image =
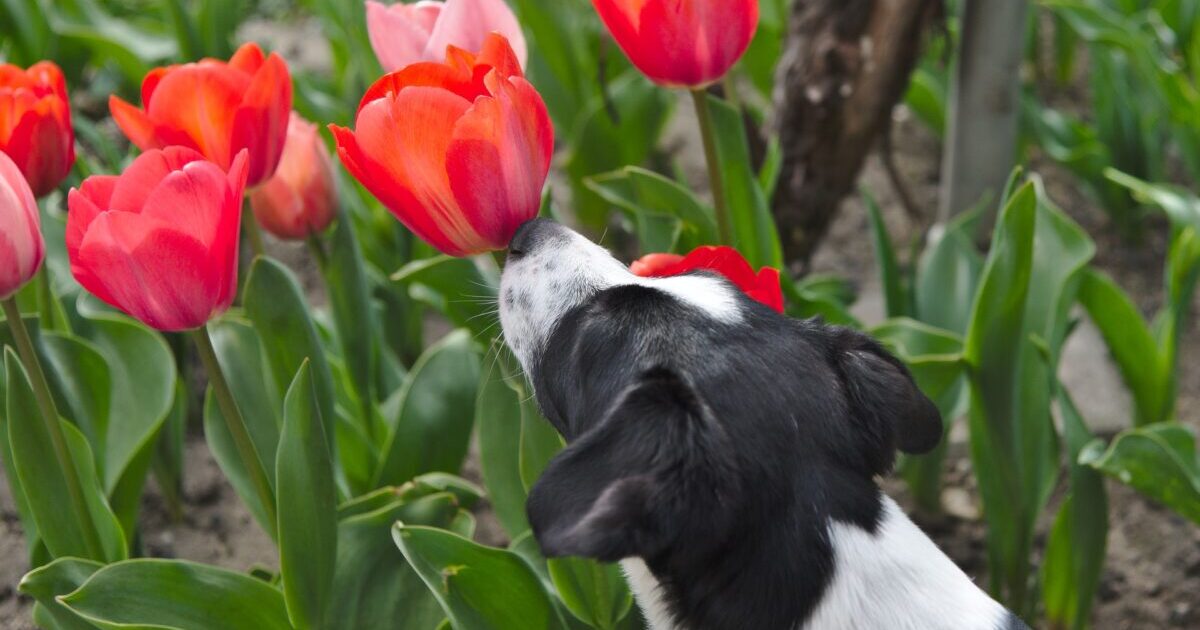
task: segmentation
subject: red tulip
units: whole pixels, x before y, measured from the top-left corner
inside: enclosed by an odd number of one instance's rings
[[[242,196],[247,176],[248,156],[244,149],[235,157],[228,173],[196,152],[184,147],[172,147],[162,150],[150,150],[138,157],[121,176],[92,176],[69,193],[66,244],[72,272],[78,282],[95,296],[160,331],[178,331],[198,328],[230,306],[236,293],[238,248]]]
[[[396,3],[389,6],[370,0],[366,1],[367,23],[371,45],[385,71],[393,72],[413,63],[424,61],[439,61],[445,57],[447,46],[451,45],[471,51],[481,50],[487,34],[494,31],[508,38],[523,67],[527,56],[525,39],[516,17],[504,0],[421,0],[413,4]]]
[[[657,83],[670,86],[703,87],[722,78],[746,51],[756,31],[759,15],[758,0],[592,0],[593,4],[617,43],[640,71]]]
[[[30,187],[17,165],[5,153],[0,153],[0,300],[8,299],[35,276],[44,259],[44,245],[41,233],[38,208]]]
[[[287,240],[303,240],[326,229],[336,216],[337,193],[330,155],[320,137],[316,126],[293,111],[288,127],[288,132],[282,158],[273,177],[249,193],[251,206],[259,224],[266,230],[279,238]]]
[[[28,182],[35,196],[40,197],[54,190],[68,174],[75,160],[73,131],[65,80],[58,66],[47,60],[31,66],[27,71],[9,64],[0,64],[0,149],[14,161]]]
[[[197,150],[207,159],[228,170],[235,156],[243,149],[249,150],[248,183],[254,186],[268,179],[274,172],[282,154],[292,102],[292,85],[287,65],[277,53],[266,56],[254,42],[242,46],[227,63],[213,59],[152,70],[143,80],[141,95],[144,109],[139,109],[114,95],[108,101],[113,118],[132,143],[144,150],[183,145]]]
[[[697,248],[685,256],[661,253],[649,254],[631,264],[630,272],[643,277],[664,277],[677,275],[696,270],[713,270],[727,278],[753,299],[768,306],[778,312],[784,312],[784,306],[779,270],[766,266],[757,273],[738,251],[728,246],[703,246]]]
[[[504,37],[491,33],[478,56],[450,46],[445,63],[417,63],[382,78],[369,89],[359,107],[355,131],[331,125],[343,164],[408,228],[445,254],[460,256],[505,248],[518,226],[537,215],[553,149],[553,130],[545,105],[536,90],[523,78],[518,60]]]

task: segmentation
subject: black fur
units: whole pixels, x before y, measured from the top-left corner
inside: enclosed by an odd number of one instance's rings
[[[608,560],[640,555],[662,584],[673,612],[684,627],[700,629],[796,628],[812,613],[832,575],[833,559],[826,526],[831,518],[875,532],[881,511],[881,496],[873,478],[890,470],[897,446],[912,453],[931,449],[942,437],[942,422],[935,406],[918,391],[905,367],[866,335],[848,329],[786,318],[741,295],[744,321],[732,326],[653,288],[622,286],[603,291],[562,318],[530,372],[541,409],[569,443],[532,490],[527,509],[534,533],[548,556],[579,555]]]

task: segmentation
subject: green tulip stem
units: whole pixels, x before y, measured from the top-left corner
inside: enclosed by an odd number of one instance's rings
[[[729,210],[725,192],[724,184],[718,159],[712,115],[706,92],[700,88],[691,92],[694,103],[702,137],[709,174],[710,185],[714,202],[720,244],[732,245],[732,235]]]
[[[328,256],[320,234],[314,232],[309,234],[306,240],[308,246],[319,268],[322,272],[326,271],[328,264]]]
[[[3,310],[23,364],[29,376],[42,419],[46,426],[59,467],[63,472],[71,502],[84,535],[84,542],[91,559],[102,561],[106,559],[101,541],[86,501],[81,480],[69,451],[59,415],[47,380],[29,334],[14,298],[2,300]],[[10,418],[14,422],[20,419]]]
[[[226,425],[245,468],[258,495],[265,512],[265,522],[272,524],[277,523],[275,500],[270,482],[261,460],[252,441],[243,416],[234,398],[219,362],[207,328],[202,327],[191,332],[198,349],[201,361],[208,375],[217,402]],[[274,539],[275,531],[268,532]]]
[[[494,260],[498,270],[503,271],[506,258],[506,251],[496,250],[498,251],[492,251],[491,254]]]
[[[56,326],[56,309],[54,303],[55,299],[52,286],[52,280],[48,266],[44,264],[36,279],[37,285],[39,308],[39,321],[42,328],[46,330],[54,330]]]
[[[255,258],[265,255],[264,241],[256,219],[249,207],[248,200],[243,211],[243,230],[247,241]]]

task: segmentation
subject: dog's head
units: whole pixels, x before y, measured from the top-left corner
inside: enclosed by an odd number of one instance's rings
[[[924,453],[940,441],[943,426],[935,406],[918,390],[904,365],[866,336],[853,330],[787,318],[752,300],[719,275],[701,273],[658,279],[638,278],[602,248],[553,221],[535,220],[521,227],[513,239],[501,282],[500,313],[505,336],[534,388],[540,408],[570,444],[551,463],[531,493],[527,508],[535,535],[548,555],[578,555],[610,560],[633,556],[654,558],[686,545],[692,552],[717,551],[736,526],[778,517],[779,506],[810,503],[834,518],[854,518],[878,502],[877,494],[857,501],[854,495],[874,491],[873,477],[891,469],[895,449]]]

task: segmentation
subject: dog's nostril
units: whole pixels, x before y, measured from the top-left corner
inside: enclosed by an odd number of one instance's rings
[[[534,219],[523,224],[516,230],[509,244],[509,258],[514,260],[523,257],[534,250],[539,240],[541,234],[555,224],[544,219]]]

